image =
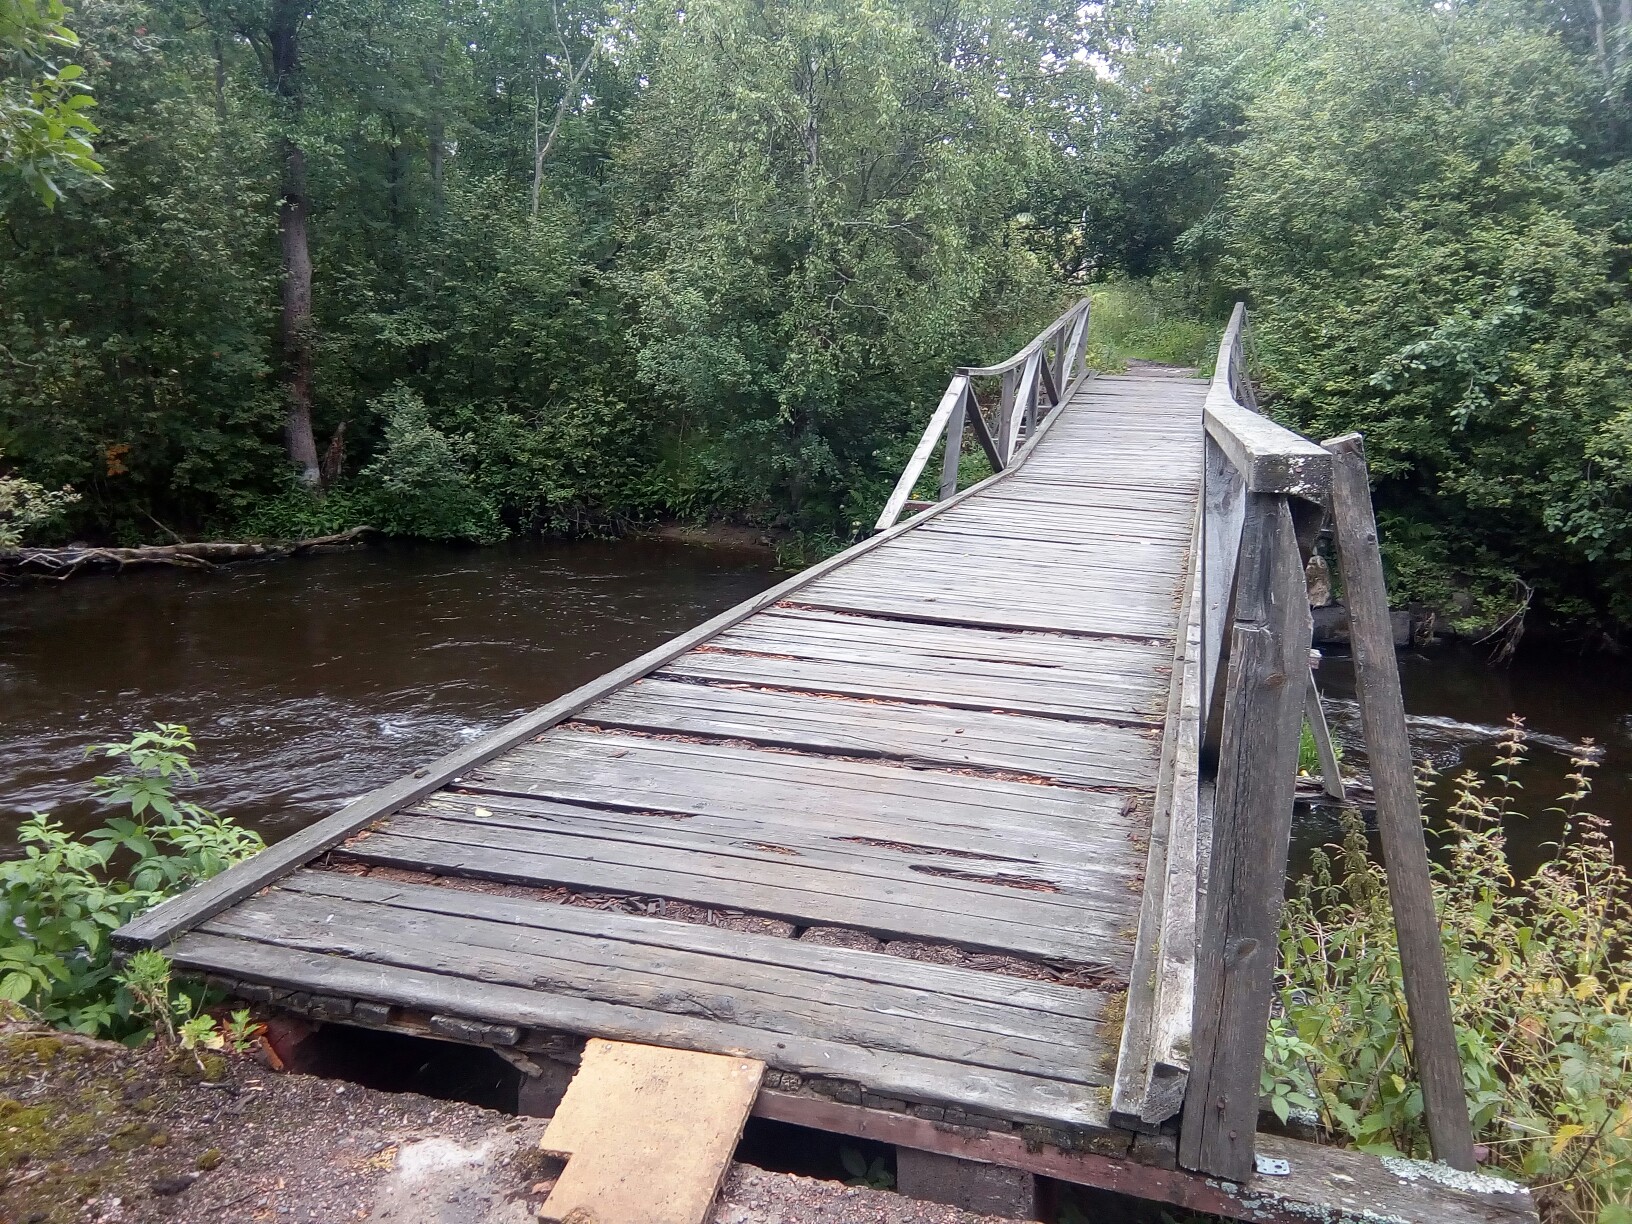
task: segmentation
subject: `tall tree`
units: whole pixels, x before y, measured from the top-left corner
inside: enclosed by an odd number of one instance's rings
[[[271,90],[278,99],[286,131],[280,140],[283,172],[278,205],[278,225],[283,268],[279,331],[286,410],[285,445],[302,483],[315,488],[321,479],[313,422],[313,357],[312,270],[306,153],[300,143],[299,130],[304,108],[301,50],[302,34],[311,6],[301,0],[270,0],[265,28],[245,31],[261,52]]]

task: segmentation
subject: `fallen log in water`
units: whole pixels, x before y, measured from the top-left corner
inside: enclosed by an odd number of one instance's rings
[[[84,571],[161,565],[210,571],[226,564],[337,550],[357,546],[378,529],[360,525],[337,534],[291,541],[271,542],[197,542],[131,547],[106,547],[24,548],[0,554],[0,574],[23,574],[62,580]]]

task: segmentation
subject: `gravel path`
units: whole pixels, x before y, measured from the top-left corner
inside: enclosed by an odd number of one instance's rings
[[[560,1166],[537,1151],[544,1123],[409,1094],[392,1094],[307,1076],[275,1073],[249,1058],[176,1056],[15,1027],[0,1030],[0,1220],[8,1224],[219,1224],[231,1221],[313,1224],[371,1221],[381,1224],[531,1224]],[[987,1218],[885,1192],[759,1170],[736,1164],[714,1213],[714,1224],[983,1224]]]

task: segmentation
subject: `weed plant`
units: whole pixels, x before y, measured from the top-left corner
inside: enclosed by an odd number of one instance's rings
[[[234,822],[176,796],[177,783],[197,778],[189,759],[196,747],[185,725],[160,724],[126,742],[93,745],[87,752],[120,763],[122,769],[93,779],[92,790],[98,801],[124,811],[85,835],[72,832],[46,814],[36,813],[18,829],[23,856],[0,862],[0,1003],[16,1004],[54,1026],[99,1036],[138,1040],[154,1030],[153,965],[121,976],[113,961],[108,934],[139,913],[263,848],[262,838]]]
[[[1470,1111],[1489,1164],[1531,1183],[1548,1224],[1632,1223],[1632,978],[1624,964],[1632,938],[1632,895],[1626,871],[1616,863],[1605,820],[1585,810],[1594,756],[1581,752],[1556,808],[1564,829],[1545,864],[1521,879],[1510,866],[1503,827],[1520,818],[1516,803],[1527,746],[1522,720],[1513,718],[1488,778],[1466,771],[1451,782],[1453,800],[1434,867],[1434,886]],[[1278,1007],[1267,1045],[1264,1089],[1283,1120],[1297,1110],[1313,1112],[1327,1133],[1372,1152],[1427,1156],[1428,1149],[1385,875],[1371,856],[1362,818],[1348,813],[1343,844],[1315,853],[1310,874],[1297,884],[1284,913]],[[1439,780],[1430,765],[1418,774],[1424,790]]]

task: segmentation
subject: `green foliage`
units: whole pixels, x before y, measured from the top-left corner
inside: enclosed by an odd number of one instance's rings
[[[66,25],[67,10],[61,0],[0,0],[0,170],[15,175],[47,210],[63,196],[62,182],[97,181],[103,167],[96,161],[91,139],[99,131],[85,113],[95,105],[80,64],[60,63],[60,54],[78,48],[78,36]]]
[[[375,402],[386,418],[385,441],[372,463],[359,474],[376,525],[388,533],[432,540],[467,540],[480,543],[495,542],[506,535],[495,506],[475,487],[471,475],[475,449],[469,436],[449,436],[430,423],[424,403],[412,390],[399,385]]]
[[[1162,281],[1117,281],[1093,288],[1089,338],[1089,363],[1098,370],[1119,371],[1131,359],[1209,370],[1216,353],[1220,329],[1196,317],[1192,293],[1178,287],[1170,277]]]
[[[386,11],[348,0],[315,11],[301,24],[298,98],[266,78],[268,23],[278,8],[155,0],[85,0],[76,17],[106,130],[107,188],[74,192],[52,214],[25,198],[0,268],[0,440],[28,479],[81,492],[61,532],[128,543],[180,534],[316,535],[360,523],[427,538],[496,539],[506,531],[605,532],[653,515],[746,520],[841,539],[872,518],[951,365],[1007,354],[1058,309],[1062,295],[1030,197],[1060,174],[1064,153],[1023,101],[1068,106],[1069,82],[1093,77],[1079,58],[1085,32],[1031,0],[881,9],[851,0],[808,0],[767,8],[726,0],[678,13],[643,2],[609,13],[602,0],[464,6],[412,0]],[[314,430],[330,479],[320,500],[291,487],[281,448],[287,363],[276,342],[281,269],[275,213],[290,144],[303,151],[311,230]],[[547,157],[535,161],[534,137],[560,114]]]
[[[632,246],[621,281],[634,313],[639,375],[673,418],[675,481],[727,511],[764,519],[781,511],[805,528],[847,534],[851,521],[878,513],[848,500],[849,492],[884,468],[934,407],[951,364],[1012,347],[1058,310],[1060,295],[1045,266],[1021,244],[1021,218],[1031,166],[1051,156],[1041,134],[1002,98],[1025,92],[1046,48],[1024,25],[1032,14],[995,5],[964,9],[910,4],[881,8],[834,0],[768,6],[718,0],[675,19],[653,11],[647,89],[618,151],[617,178],[625,203],[619,222]]]
[[[51,523],[79,498],[68,486],[58,490],[48,490],[37,483],[14,475],[0,475],[0,551],[17,548],[30,531]],[[4,452],[0,450],[0,460],[4,459]]]
[[[196,1060],[200,1049],[222,1049],[227,1046],[229,1034],[214,1017],[203,1009],[202,997],[198,992],[178,989],[172,981],[172,962],[161,952],[145,949],[133,953],[117,976],[118,983],[129,996],[131,1013],[135,1018],[146,1021],[152,1033],[161,1043],[193,1053]],[[241,1033],[247,1025],[248,1012],[235,1013],[233,1032]]]
[[[1558,809],[1566,828],[1550,859],[1527,877],[1516,878],[1507,859],[1503,829],[1513,819],[1525,746],[1522,724],[1515,718],[1489,780],[1467,772],[1452,782],[1453,804],[1434,883],[1468,1099],[1477,1134],[1500,1167],[1532,1183],[1550,1219],[1606,1220],[1632,1207],[1632,982],[1624,970],[1632,929],[1632,882],[1614,859],[1604,821],[1581,808],[1590,791],[1591,756],[1580,758]],[[1299,883],[1286,909],[1281,946],[1279,1018],[1273,1023],[1266,1052],[1265,1090],[1283,1119],[1292,1108],[1312,1110],[1327,1129],[1370,1151],[1423,1155],[1427,1150],[1420,1091],[1415,1082],[1394,926],[1382,869],[1369,859],[1363,822],[1351,812],[1343,845],[1316,854],[1311,874]]]
[[[1298,771],[1301,776],[1319,777],[1322,771],[1319,750],[1312,728],[1305,721],[1300,732],[1298,756]],[[1340,765],[1343,758],[1342,748],[1334,742],[1332,746],[1334,754]]]
[[[1114,76],[1097,86],[1070,204],[1084,215],[1082,262],[1103,277],[1146,277],[1183,287],[1175,318],[1221,319],[1230,299],[1249,298],[1269,411],[1318,439],[1359,428],[1366,435],[1396,599],[1428,603],[1464,630],[1501,621],[1530,597],[1557,615],[1620,622],[1632,618],[1632,486],[1626,419],[1632,386],[1623,357],[1632,338],[1632,287],[1625,272],[1632,230],[1632,127],[1628,17],[1571,5],[1433,5],[1411,0],[1302,4],[1268,0],[1225,6],[1202,0],[1153,5],[1133,1],[1107,5],[1099,23]],[[1094,358],[1111,368],[1124,353],[1099,343]]]
[[[188,757],[196,749],[185,726],[163,723],[122,743],[94,745],[88,752],[123,764],[121,771],[96,777],[91,790],[100,803],[129,811],[80,836],[40,813],[18,828],[21,858],[0,860],[0,999],[20,1004],[54,1025],[91,1034],[127,1036],[140,1032],[143,1014],[138,996],[114,968],[107,934],[157,902],[217,873],[263,847],[259,836],[176,795],[176,783],[196,778]],[[150,986],[150,978],[137,975],[136,982]]]
[[[847,1175],[846,1184],[866,1187],[877,1190],[889,1190],[894,1188],[894,1176],[885,1157],[877,1156],[870,1163],[863,1152],[846,1144],[840,1148],[840,1160]]]

